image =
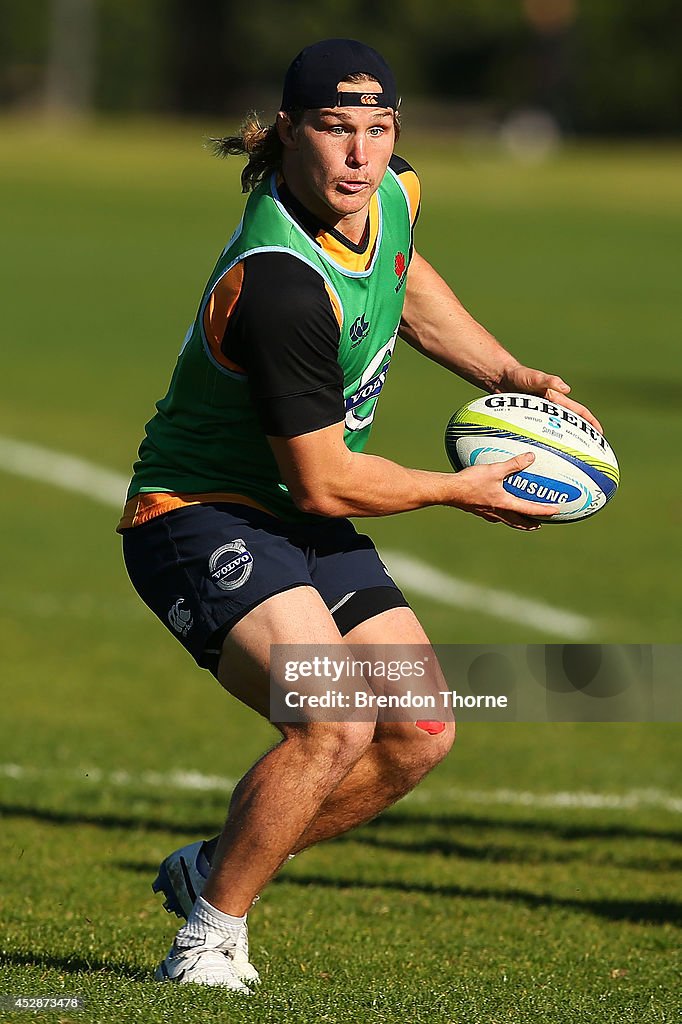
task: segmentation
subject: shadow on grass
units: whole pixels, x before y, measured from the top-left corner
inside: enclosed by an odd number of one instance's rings
[[[115,861],[111,862],[113,866],[122,871],[137,874],[156,874],[159,867],[158,859],[157,861]]]
[[[561,821],[542,819],[524,820],[456,813],[432,815],[391,810],[369,824],[368,829],[389,829],[397,827],[413,827],[422,828],[430,825],[450,830],[457,828],[496,829],[522,833],[541,834],[564,840],[599,839],[635,839],[639,838],[680,842],[682,838],[682,829],[660,830],[619,823],[609,824],[572,824]]]
[[[396,848],[421,852],[441,852],[457,854],[457,842],[449,838],[435,841],[439,844],[430,851],[426,842],[423,851],[409,841],[389,840],[373,835],[374,831],[405,827],[419,829],[429,826],[441,827],[450,833],[459,828],[473,828],[481,831],[494,830],[547,835],[562,840],[599,839],[648,839],[681,842],[682,830],[665,831],[620,824],[609,825],[593,824],[572,825],[557,821],[545,820],[517,820],[461,814],[441,815],[424,815],[391,810],[364,826],[334,841],[348,839],[357,842],[367,841],[369,845],[376,846],[396,844]],[[214,836],[225,818],[223,804],[217,805],[215,816],[209,821],[182,822],[144,815],[137,817],[122,814],[59,810],[22,804],[0,803],[0,817],[21,818],[58,825],[90,825],[106,829],[130,829],[178,834]],[[462,843],[462,857],[471,849]]]
[[[669,840],[675,843],[682,843],[682,828],[671,829],[643,828],[637,825],[619,823],[607,824],[568,824],[564,821],[540,820],[525,818],[511,818],[483,816],[472,814],[420,814],[392,810],[370,823],[370,827],[401,827],[405,825],[422,828],[428,825],[435,825],[445,828],[497,828],[537,835],[541,833],[561,840],[600,839],[646,839]]]
[[[600,827],[552,826],[541,823],[505,822],[488,819],[466,819],[460,816],[445,818],[416,818],[386,815],[361,828],[337,837],[336,842],[364,845],[374,849],[426,855],[454,857],[464,860],[527,864],[588,862],[639,871],[676,872],[682,870],[682,858],[663,854],[659,848],[652,849],[650,856],[623,855],[636,840],[680,843],[681,833],[667,833],[607,826]],[[585,849],[581,842],[586,840],[609,845]],[[554,844],[552,849],[537,841],[539,833],[544,833],[545,842]],[[460,833],[475,832],[475,839],[469,841]],[[505,843],[499,832],[506,832],[511,842]],[[426,827],[432,832],[424,837]]]
[[[204,822],[185,823],[146,816],[137,817],[108,813],[99,814],[64,810],[42,809],[30,805],[10,804],[0,804],[0,817],[29,819],[38,822],[57,825],[90,825],[104,829],[138,830],[156,832],[165,832],[173,834],[198,834],[214,835],[221,826],[224,819],[224,809],[216,810],[216,816],[210,823]]]
[[[396,851],[424,856],[432,855],[502,864],[557,864],[579,861],[645,872],[671,873],[680,870],[682,859],[653,850],[650,856],[627,856],[625,843],[607,849],[571,847],[571,841],[589,840],[593,842],[646,840],[679,842],[682,835],[679,831],[661,831],[622,824],[568,824],[558,821],[536,820],[513,820],[502,818],[480,817],[468,814],[432,815],[409,813],[392,810],[377,819],[334,840],[337,844],[350,843],[376,850]],[[156,817],[135,817],[110,813],[100,814],[75,811],[44,809],[18,804],[0,804],[0,817],[26,819],[51,825],[77,826],[86,825],[104,829],[135,830],[169,834],[169,846],[178,844],[178,836],[208,838],[214,835],[222,819],[222,809],[218,809],[212,822],[180,823]],[[121,862],[117,866],[126,871],[143,873],[157,870],[158,864]],[[551,841],[562,841],[561,849],[544,847],[537,839],[542,836]],[[461,833],[467,830],[475,831],[475,840],[469,841]],[[424,835],[425,828],[431,830],[431,835]],[[504,842],[504,832],[510,839]]]
[[[82,973],[87,974],[102,972],[135,981],[149,981],[150,971],[146,969],[134,967],[119,961],[106,961],[97,957],[59,956],[44,952],[3,952],[1,958],[2,965],[8,965],[47,968],[58,970],[63,973],[74,974]]]
[[[452,885],[426,885],[421,883],[393,880],[374,882],[352,879],[334,879],[317,875],[306,875],[292,876],[287,875],[274,880],[276,885],[306,887],[311,886],[337,890],[392,891],[430,895],[441,898],[445,897],[520,903],[530,908],[545,907],[552,909],[562,908],[595,915],[615,921],[651,925],[672,924],[682,928],[682,903],[665,900],[653,901],[587,899],[581,900],[538,894],[516,889],[469,888]]]

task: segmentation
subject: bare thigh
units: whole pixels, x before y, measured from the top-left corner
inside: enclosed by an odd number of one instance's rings
[[[395,649],[415,647],[413,654],[418,657],[428,654],[430,669],[429,683],[431,691],[436,695],[449,688],[427,634],[412,609],[403,606],[385,611],[361,623],[342,638],[353,649],[357,645],[387,645]],[[375,728],[374,742],[403,742],[407,738],[412,738],[418,728],[414,721],[394,723],[378,721]],[[455,732],[454,716],[449,708],[439,708],[439,714],[433,713],[432,718],[445,723],[443,734],[439,734],[439,744],[448,750],[454,740]],[[431,714],[415,712],[414,719],[428,719]],[[422,729],[421,738],[426,738]],[[441,698],[435,697],[439,704]]]
[[[329,611],[316,589],[300,586],[270,597],[251,611],[233,627],[224,640],[218,668],[218,679],[222,686],[234,696],[264,717],[269,718],[270,696],[270,668],[271,646],[277,644],[344,644],[343,640]]]

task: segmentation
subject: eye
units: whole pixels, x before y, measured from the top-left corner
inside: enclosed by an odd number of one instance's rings
[[[382,136],[385,132],[385,128],[382,126],[374,126],[368,130],[368,134],[373,137],[378,137]]]
[[[347,129],[341,125],[336,125],[329,128],[330,133],[337,135],[341,135],[345,133]]]

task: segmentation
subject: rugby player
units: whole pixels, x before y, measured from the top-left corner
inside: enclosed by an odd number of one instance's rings
[[[250,194],[242,221],[218,259],[178,358],[169,389],[146,429],[120,526],[128,575],[142,598],[203,668],[208,668],[226,690],[267,718],[271,644],[429,644],[425,632],[368,538],[357,533],[347,516],[373,517],[443,504],[519,530],[533,530],[557,509],[514,498],[503,490],[503,478],[530,465],[531,454],[453,474],[415,470],[364,451],[398,335],[433,361],[489,392],[515,391],[541,395],[596,422],[588,411],[567,397],[570,388],[560,377],[523,366],[474,320],[412,243],[421,198],[417,173],[393,151],[399,132],[398,100],[393,73],[378,52],[354,40],[332,39],[304,48],[287,70],[280,112],[268,129],[248,119],[240,137],[222,140],[222,151],[248,155],[241,182]],[[246,915],[254,901],[290,855],[368,821],[412,789],[448,753],[454,738],[453,722],[310,722],[278,724],[283,739],[250,769],[235,788],[221,836],[174,851],[162,862],[154,888],[166,895],[166,908],[188,918],[156,973],[158,979],[220,986],[246,994],[259,975],[249,960]]]

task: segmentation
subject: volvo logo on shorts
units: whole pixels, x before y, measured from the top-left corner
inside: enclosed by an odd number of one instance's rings
[[[193,618],[192,613],[189,609],[181,607],[186,603],[184,597],[179,597],[171,607],[168,613],[168,621],[172,629],[180,636],[186,637],[190,631],[193,625]]]
[[[213,552],[209,561],[209,572],[212,580],[221,590],[230,591],[237,589],[246,583],[252,571],[253,565],[253,558],[242,539],[237,539],[220,547]]]

